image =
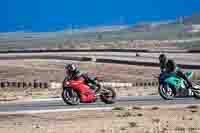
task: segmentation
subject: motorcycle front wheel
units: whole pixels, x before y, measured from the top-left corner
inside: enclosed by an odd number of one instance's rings
[[[175,95],[173,89],[167,84],[160,84],[158,88],[159,93],[162,98],[166,100],[173,100]]]
[[[78,92],[71,88],[64,88],[62,92],[62,98],[65,103],[69,105],[78,105],[80,102],[80,98]]]

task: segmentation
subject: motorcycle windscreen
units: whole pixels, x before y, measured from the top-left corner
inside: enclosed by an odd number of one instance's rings
[[[191,71],[189,71],[185,73],[186,77],[190,79],[191,77],[192,79],[193,73],[192,71]]]

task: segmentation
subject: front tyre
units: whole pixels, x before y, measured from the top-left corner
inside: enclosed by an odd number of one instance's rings
[[[70,88],[65,88],[64,90],[63,88],[62,97],[63,100],[66,104],[71,105],[78,105],[80,102],[80,98],[78,92]]]
[[[172,88],[167,84],[160,84],[158,88],[159,93],[162,98],[166,100],[173,100],[175,95]]]
[[[116,92],[111,88],[106,88],[104,89],[103,89],[100,95],[100,97],[101,101],[107,104],[111,104],[115,103],[116,96]]]

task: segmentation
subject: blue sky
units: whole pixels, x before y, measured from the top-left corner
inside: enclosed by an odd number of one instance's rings
[[[85,26],[106,25],[125,23],[126,24],[133,24],[137,22],[146,21],[165,20],[169,20],[174,19],[179,16],[186,16],[190,15],[194,12],[200,12],[200,0],[1,0],[0,3],[0,32],[15,31],[19,30],[36,31],[50,31],[61,30],[71,25],[75,25],[77,27]]]

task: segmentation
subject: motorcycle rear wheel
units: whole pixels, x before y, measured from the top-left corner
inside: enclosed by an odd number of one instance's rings
[[[100,97],[101,101],[107,104],[111,104],[115,103],[116,93],[112,88],[105,88],[104,91],[101,92]]]
[[[200,90],[195,90],[197,91],[193,91],[193,97],[197,99],[200,99]],[[199,87],[198,89],[200,89]]]
[[[194,93],[193,91],[194,95],[193,94],[194,98],[199,99],[200,99],[200,94],[199,94],[195,92]]]

